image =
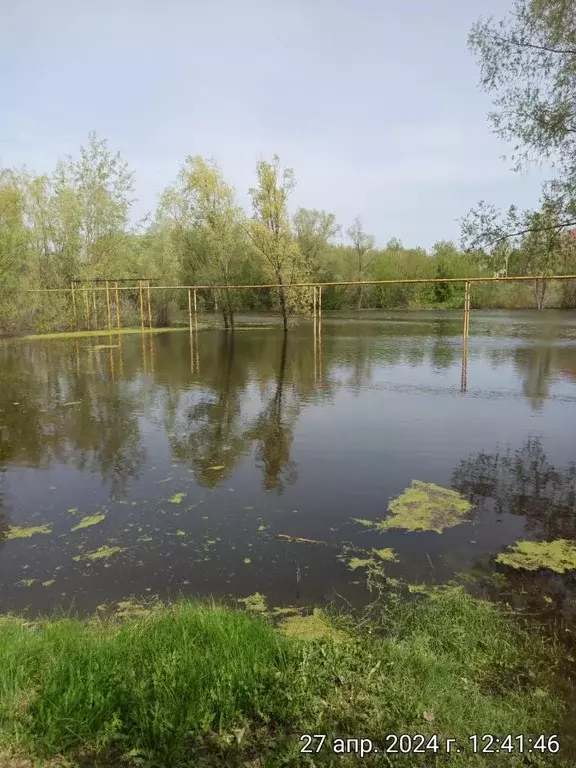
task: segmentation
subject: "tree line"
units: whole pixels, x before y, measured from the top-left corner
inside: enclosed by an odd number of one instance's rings
[[[389,280],[499,276],[533,276],[527,283],[474,286],[472,301],[474,307],[576,307],[576,281],[553,284],[545,278],[553,274],[576,274],[576,66],[576,17],[566,0],[517,0],[508,17],[500,21],[480,19],[470,32],[469,45],[480,58],[482,86],[496,98],[491,120],[498,135],[515,143],[514,157],[519,169],[535,159],[550,161],[556,176],[543,187],[540,203],[535,209],[522,211],[513,205],[505,212],[483,202],[463,218],[461,244],[439,241],[431,249],[405,248],[397,238],[378,246],[359,216],[343,226],[330,211],[291,207],[290,199],[296,183],[294,171],[282,165],[278,156],[256,163],[254,185],[248,190],[252,209],[245,212],[216,160],[192,155],[184,160],[175,181],[162,192],[157,209],[137,223],[133,221],[134,174],[119,153],[110,150],[106,141],[91,133],[77,155],[59,161],[52,173],[36,174],[26,169],[0,168],[0,332],[73,328],[74,320],[68,295],[21,293],[30,288],[68,288],[74,279],[145,277],[162,284],[220,284],[224,289],[200,297],[202,308],[221,311],[225,326],[233,328],[236,312],[251,310],[279,310],[285,330],[293,316],[310,311],[312,290],[292,288],[295,283],[361,280]],[[462,306],[464,287],[447,282],[433,284],[332,287],[323,290],[324,309],[360,310],[366,308],[456,308]],[[168,292],[154,292],[154,324],[169,325],[186,299]],[[275,290],[233,291],[227,286],[266,283],[280,286]],[[123,294],[125,317],[137,306],[137,295]]]

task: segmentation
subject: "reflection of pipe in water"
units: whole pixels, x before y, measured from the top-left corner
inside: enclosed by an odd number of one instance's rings
[[[109,350],[110,368],[112,381],[115,382],[115,375],[114,360],[114,356],[113,352],[112,345],[109,346]]]
[[[150,363],[150,373],[153,374],[154,372],[154,335],[151,333],[149,333],[149,341]]]
[[[145,338],[145,334],[141,332],[141,339],[142,357],[144,373],[147,374],[147,366],[146,353]]]
[[[80,356],[79,343],[77,340],[75,345],[76,351],[76,370],[78,376],[80,373]]]
[[[120,374],[123,379],[124,376],[123,360],[123,356],[122,339],[121,334],[118,334],[118,340],[119,360]]]
[[[467,281],[465,284],[464,311],[463,326],[462,353],[461,384],[461,392],[467,392],[467,378],[468,356],[468,343],[470,319],[471,284]]]

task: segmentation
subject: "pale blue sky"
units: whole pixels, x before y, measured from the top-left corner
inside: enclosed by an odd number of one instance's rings
[[[494,137],[486,120],[491,100],[478,89],[478,65],[467,47],[467,31],[479,15],[502,15],[510,5],[504,0],[415,0],[400,3],[390,0],[95,0],[0,0],[0,164],[8,166],[25,164],[36,171],[50,170],[59,156],[75,152],[91,129],[121,152],[136,173],[137,217],[154,208],[162,189],[173,181],[186,154],[200,154],[217,158],[246,208],[256,160],[278,153],[283,163],[294,168],[298,184],[290,204],[331,210],[345,228],[358,213],[381,244],[397,236],[408,246],[430,246],[437,239],[459,238],[458,219],[481,198],[499,204],[535,205],[543,173],[515,174],[501,157],[507,148]]]

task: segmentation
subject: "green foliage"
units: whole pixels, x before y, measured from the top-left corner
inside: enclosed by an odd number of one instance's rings
[[[122,328],[140,326],[140,301],[137,287],[114,294],[114,278],[148,278],[157,285],[222,285],[220,291],[200,290],[196,293],[200,312],[221,311],[225,326],[233,326],[236,312],[280,310],[285,328],[296,315],[311,313],[312,289],[294,287],[294,283],[366,280],[396,281],[441,278],[436,284],[393,284],[357,287],[340,286],[323,288],[322,303],[324,310],[349,309],[462,308],[464,286],[450,284],[449,279],[497,274],[534,275],[576,272],[576,247],[565,231],[563,188],[546,190],[541,210],[519,212],[513,207],[503,216],[487,205],[473,212],[463,224],[467,253],[448,242],[437,242],[429,253],[420,248],[407,249],[395,238],[379,249],[357,216],[346,231],[349,246],[337,241],[342,231],[333,214],[323,210],[299,208],[292,216],[288,207],[295,183],[293,170],[281,167],[279,157],[256,164],[256,184],[250,191],[253,217],[248,219],[216,160],[190,155],[183,162],[174,184],[164,189],[156,212],[131,226],[133,175],[122,158],[92,133],[76,156],[62,159],[52,173],[38,175],[24,170],[0,169],[0,333],[94,331],[107,325],[107,299],[104,290],[94,291],[89,279],[111,279],[111,322],[119,309]],[[554,292],[546,280],[534,280],[529,290],[524,286],[474,285],[473,307],[576,306],[576,287],[568,283]],[[187,322],[188,300],[186,290],[154,289],[151,295],[152,327],[163,328]],[[233,291],[227,286],[277,284],[277,289]],[[502,234],[514,227],[523,232],[512,243],[502,242]],[[70,282],[76,279],[75,309]]]

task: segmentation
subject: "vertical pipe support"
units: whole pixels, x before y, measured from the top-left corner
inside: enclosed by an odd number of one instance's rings
[[[111,331],[112,324],[111,323],[111,312],[110,297],[109,282],[107,279],[105,282],[106,299],[107,315],[108,330]]]
[[[150,280],[148,280],[147,283],[147,291],[148,313],[149,327],[151,331],[152,329],[152,322],[151,301],[150,284]]]
[[[139,298],[140,308],[141,328],[142,334],[144,331],[144,313],[143,294],[142,281],[140,280],[138,282]]]
[[[121,329],[120,310],[119,294],[118,287],[118,283],[116,280],[115,285],[115,291],[116,313],[117,327],[119,331]]]
[[[75,292],[74,281],[71,281],[71,291],[72,301],[74,316],[74,321],[75,329],[78,330],[78,323],[76,303]]]

